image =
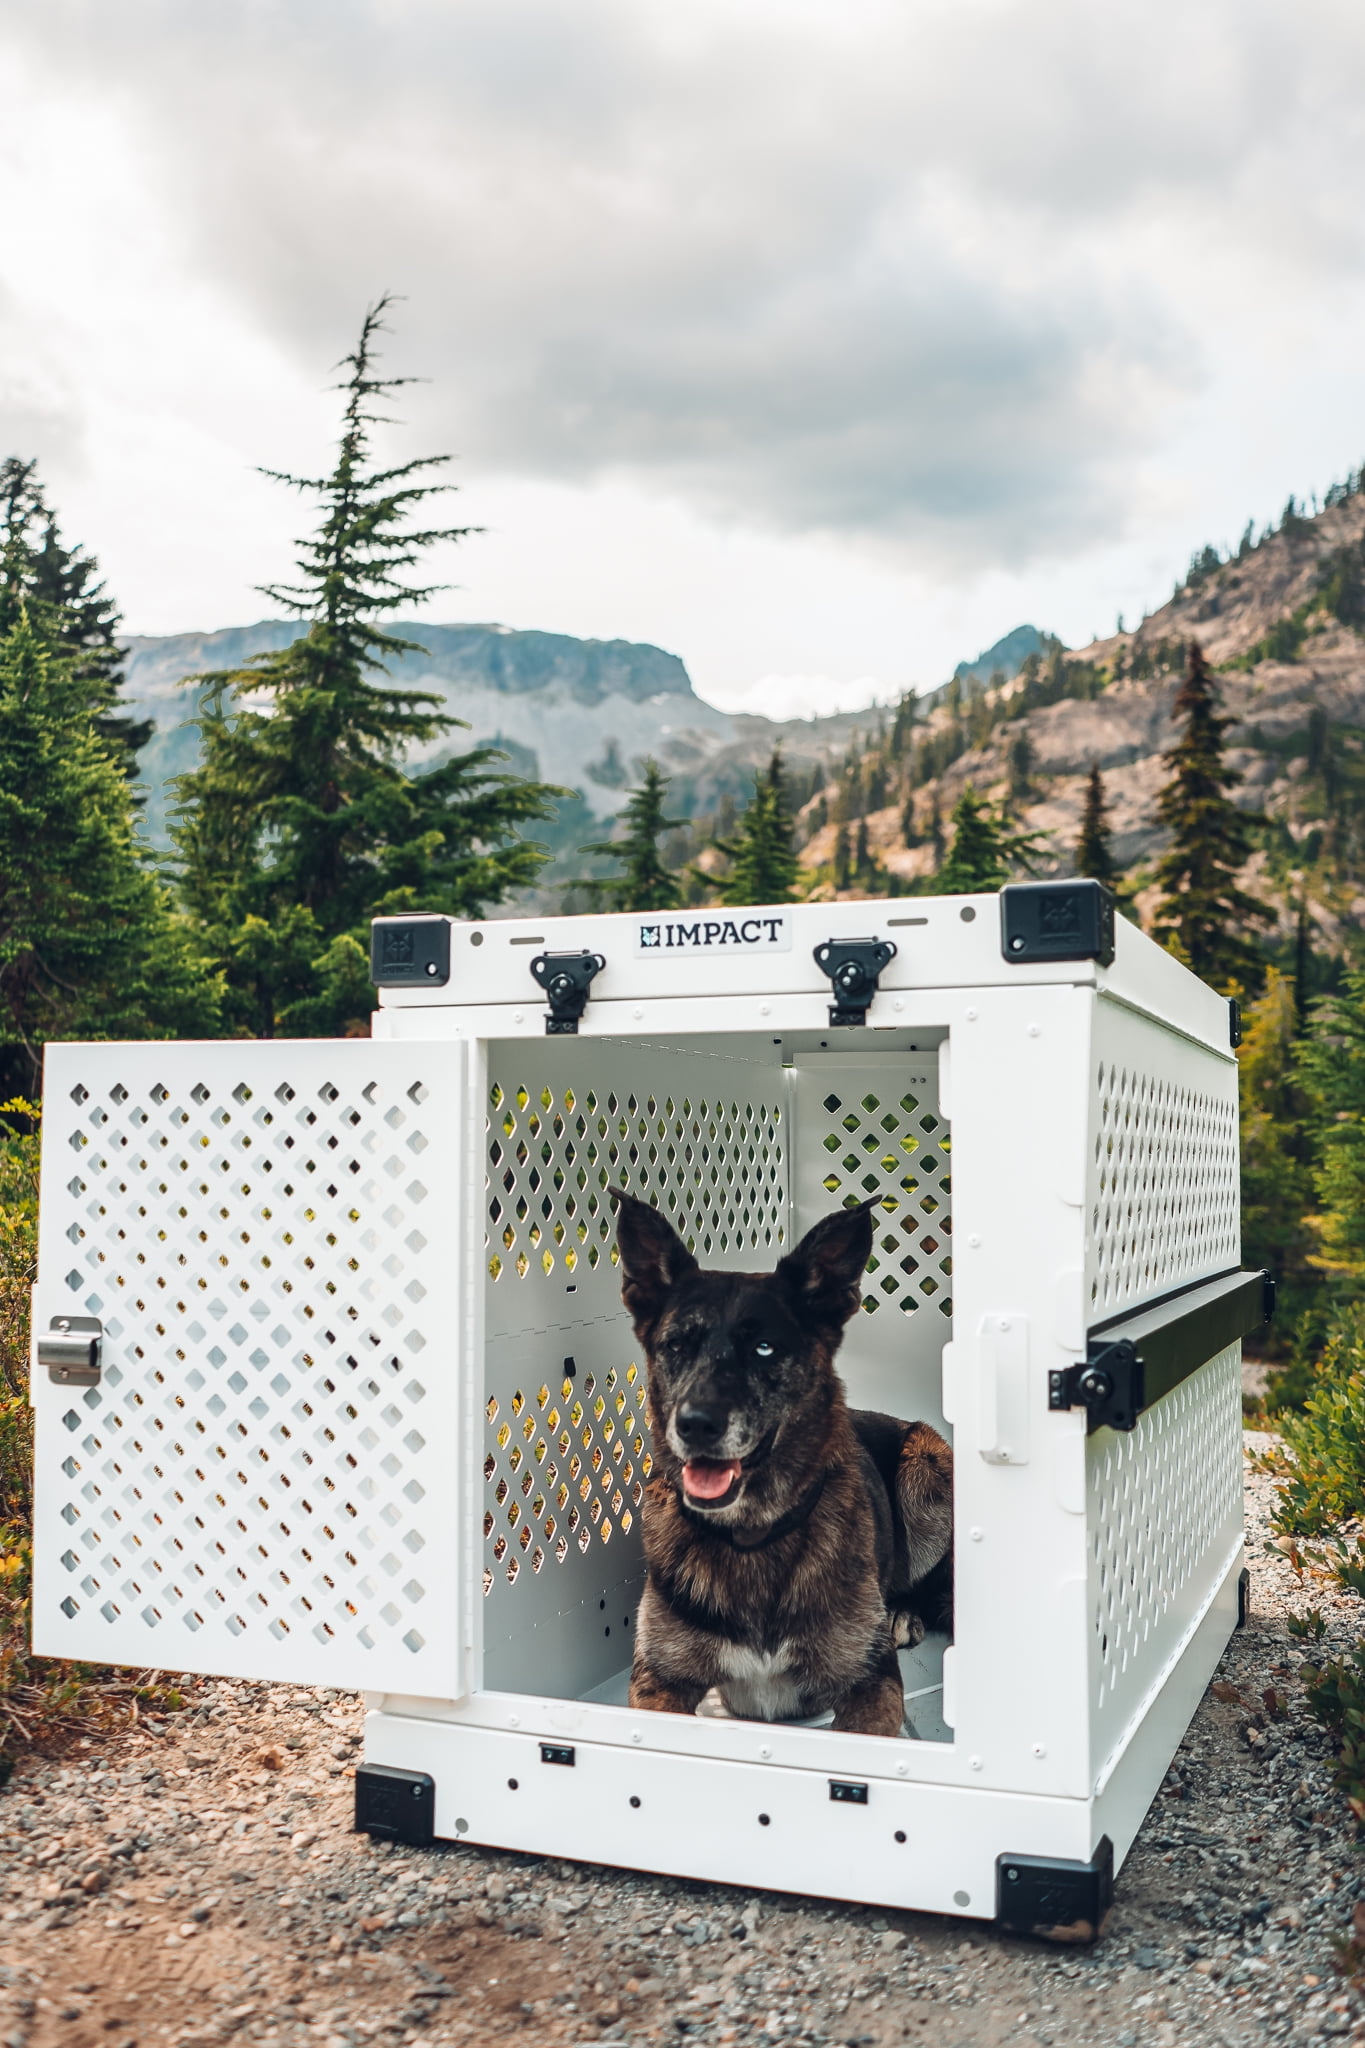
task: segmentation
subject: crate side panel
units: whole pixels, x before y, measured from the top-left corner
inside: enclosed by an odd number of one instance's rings
[[[1089,1322],[1096,1323],[1181,1286],[1235,1267],[1240,1255],[1237,1064],[1117,1005],[1101,1001],[1097,1006],[1090,1086],[1086,1278]]]
[[[587,1323],[570,1332],[573,1354],[564,1355],[565,1332],[493,1340],[487,1354],[483,1488],[484,1687],[572,1697],[597,1685],[629,1658],[644,1569],[640,1525],[642,1494],[651,1469],[643,1357],[623,1316]]]
[[[868,1053],[841,1049],[798,1056],[794,1072],[794,1238],[847,1201],[877,1197],[874,1241],[860,1313],[846,1330],[837,1361],[852,1403],[944,1426],[942,1412],[942,1351],[952,1334],[951,1135],[939,1107],[937,1053],[896,1052]]]
[[[37,1437],[35,1641],[44,1652],[99,1661],[351,1686],[402,1683],[407,1690],[445,1695],[455,1690],[456,1603],[449,1588],[455,1539],[456,1229],[460,1047],[312,1041],[51,1047],[45,1101],[41,1262],[34,1321],[68,1310],[101,1317],[106,1331],[101,1384],[65,1390],[34,1374]]]
[[[1091,1755],[1101,1777],[1227,1571],[1229,1558],[1242,1541],[1242,1431],[1240,1345],[1233,1344],[1142,1414],[1133,1432],[1096,1431],[1087,1441],[1088,1588],[1091,1614],[1090,1677]]]

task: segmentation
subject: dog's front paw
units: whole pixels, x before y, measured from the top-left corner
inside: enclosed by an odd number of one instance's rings
[[[893,1612],[890,1618],[893,1643],[897,1649],[914,1648],[922,1642],[926,1632],[923,1619],[911,1609],[898,1609]]]

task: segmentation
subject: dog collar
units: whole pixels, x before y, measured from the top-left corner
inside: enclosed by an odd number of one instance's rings
[[[801,1527],[810,1519],[824,1490],[828,1474],[822,1471],[798,1503],[775,1522],[765,1534],[753,1542],[742,1541],[724,1525],[710,1522],[682,1503],[685,1514],[742,1553],[756,1552],[770,1546]]]

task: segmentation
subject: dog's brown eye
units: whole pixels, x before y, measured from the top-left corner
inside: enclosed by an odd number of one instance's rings
[[[769,1358],[774,1355],[774,1348],[770,1342],[762,1341],[755,1345],[755,1355],[761,1358]]]

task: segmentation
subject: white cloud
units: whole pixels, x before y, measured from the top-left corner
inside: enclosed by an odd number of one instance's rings
[[[331,425],[323,378],[380,288],[404,291],[389,360],[433,378],[408,394],[411,446],[458,449],[462,514],[500,527],[457,557],[458,614],[659,639],[681,651],[713,692],[753,695],[775,678],[828,676],[831,703],[853,688],[931,680],[1026,615],[1075,639],[1158,597],[1193,545],[1342,470],[1365,449],[1360,367],[1365,17],[1345,0],[1210,0],[1198,10],[1164,0],[798,0],[578,0],[119,0],[45,0],[42,8],[0,7],[0,157],[0,431],[37,448],[141,627],[223,623],[258,607],[245,586],[279,573],[299,508],[252,477],[250,463],[315,468]]]

